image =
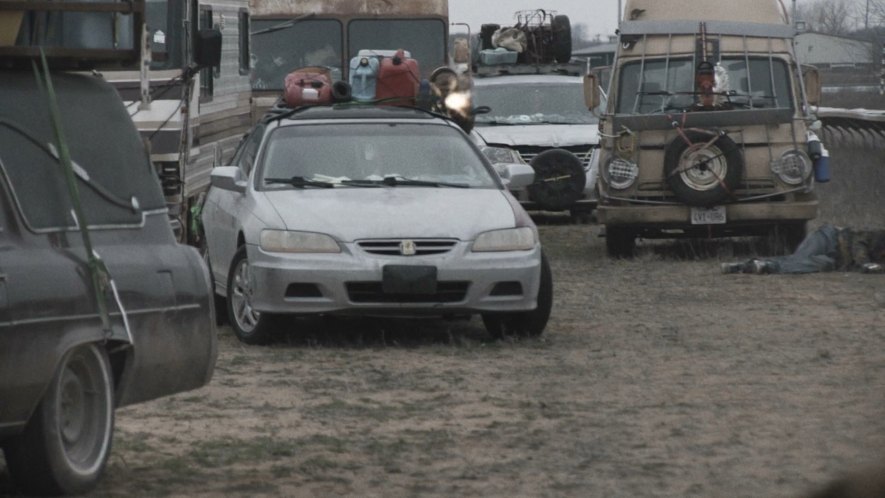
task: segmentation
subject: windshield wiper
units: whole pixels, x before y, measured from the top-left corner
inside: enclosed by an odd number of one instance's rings
[[[380,180],[348,180],[341,182],[346,185],[363,186],[368,186],[372,185],[379,186],[387,186],[391,187],[402,186],[433,187],[468,188],[471,188],[468,184],[420,180],[407,178],[400,176],[387,176]]]
[[[317,181],[305,179],[303,176],[294,176],[290,178],[265,178],[264,180],[266,184],[283,184],[290,185],[297,188],[313,187],[318,188],[334,188],[336,184],[329,182]]]
[[[265,29],[260,30],[256,31],[250,33],[251,36],[266,34],[285,29],[289,28],[295,25],[296,23],[314,16],[314,13],[309,13],[280,23]]]

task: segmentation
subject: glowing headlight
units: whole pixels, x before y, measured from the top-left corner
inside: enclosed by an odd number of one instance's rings
[[[263,230],[260,236],[260,245],[261,249],[267,252],[294,253],[340,253],[341,249],[337,242],[329,235],[318,233],[275,230]]]
[[[810,158],[802,151],[796,150],[790,150],[783,154],[781,158],[773,162],[771,166],[772,172],[776,174],[780,180],[789,185],[801,185],[809,179],[812,172],[812,167]]]
[[[512,149],[500,147],[490,147],[486,146],[481,148],[484,156],[493,164],[501,164],[524,163],[524,162],[518,152]]]
[[[517,228],[489,231],[480,234],[474,242],[472,250],[476,252],[526,251],[534,248],[537,243],[537,238],[534,230],[530,227]]]
[[[608,164],[605,170],[606,174],[606,179],[610,186],[616,189],[623,190],[632,186],[638,178],[639,173],[639,169],[636,163],[620,158],[614,158]]]

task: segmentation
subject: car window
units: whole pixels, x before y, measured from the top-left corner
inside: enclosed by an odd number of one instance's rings
[[[415,124],[336,124],[286,126],[275,129],[268,138],[262,158],[262,169],[259,179],[300,177],[325,181],[356,180],[380,180],[387,176],[397,176],[427,181],[457,183],[474,187],[497,188],[497,184],[482,157],[461,132],[448,126]]]
[[[473,87],[474,105],[491,107],[491,113],[476,116],[476,124],[592,124],[599,121],[585,106],[583,94],[583,86],[580,80],[570,80],[566,83],[553,82],[541,84],[534,83],[530,84],[524,83],[483,85],[478,84]]]
[[[241,148],[236,155],[236,163],[247,177],[252,171],[257,153],[264,134],[265,126],[258,126],[246,139]]]

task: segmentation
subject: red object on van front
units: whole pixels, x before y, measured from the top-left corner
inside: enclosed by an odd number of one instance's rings
[[[420,82],[420,73],[417,60],[405,57],[404,50],[399,49],[394,56],[382,60],[376,87],[376,99],[382,103],[390,105],[414,105]],[[385,103],[385,99],[391,99]]]
[[[327,105],[332,103],[332,84],[330,70],[324,67],[304,67],[296,70],[285,77],[285,102],[290,107],[295,107],[309,105]]]

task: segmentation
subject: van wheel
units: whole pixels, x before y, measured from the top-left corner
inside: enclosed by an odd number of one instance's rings
[[[23,432],[8,442],[4,450],[10,473],[20,488],[28,494],[74,494],[86,492],[96,485],[105,467],[110,452],[114,421],[113,381],[109,360],[105,351],[93,344],[86,344],[75,348],[65,354],[44,396]]]
[[[581,160],[573,154],[563,149],[553,149],[542,152],[531,160],[531,165],[536,175],[534,181],[527,189],[530,199],[538,204],[542,210],[559,211],[569,209],[582,197],[586,181],[586,174]]]
[[[698,206],[710,206],[734,197],[734,192],[738,189],[743,173],[743,159],[739,148],[735,142],[726,135],[717,135],[713,132],[687,130],[667,145],[665,155],[664,171],[667,182],[677,198],[689,205]]]
[[[572,53],[572,42],[570,21],[567,15],[558,15],[553,17],[551,24],[552,29],[553,53],[554,59],[559,63],[569,63]]]
[[[543,333],[552,311],[553,297],[552,273],[547,258],[542,253],[540,283],[537,298],[537,306],[533,311],[510,313],[485,313],[481,315],[486,330],[493,338],[498,339],[508,335],[517,335],[535,337],[539,336]]]
[[[636,234],[629,228],[620,226],[606,225],[605,230],[606,249],[609,256],[615,258],[632,258],[634,254],[636,242]]]
[[[240,246],[233,259],[228,276],[228,296],[226,303],[229,321],[236,336],[241,342],[252,345],[269,343],[273,334],[273,316],[255,311],[252,305],[252,297],[253,293],[249,262],[247,256],[246,246]]]

